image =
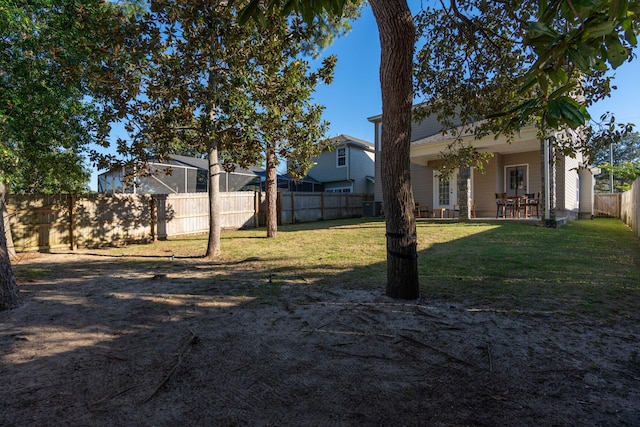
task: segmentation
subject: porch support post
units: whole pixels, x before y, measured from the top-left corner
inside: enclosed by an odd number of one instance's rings
[[[592,219],[594,214],[594,198],[595,176],[600,173],[600,169],[581,164],[578,169],[579,185],[579,204],[578,219]]]
[[[457,184],[457,194],[459,209],[459,219],[462,221],[468,221],[471,217],[471,209],[472,205],[471,194],[471,171],[470,167],[460,167],[458,171]]]
[[[548,227],[555,227],[557,218],[556,215],[556,167],[555,150],[549,138],[545,138],[543,141],[544,169],[544,189],[545,217],[545,222]]]

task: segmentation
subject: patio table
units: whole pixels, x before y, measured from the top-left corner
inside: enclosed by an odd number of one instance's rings
[[[510,205],[511,213],[510,215],[513,219],[514,215],[514,208],[516,211],[516,217],[520,219],[520,208],[525,205],[525,219],[526,217],[526,203],[522,203],[526,201],[524,195],[519,196],[508,196],[507,195],[506,200],[511,202],[511,207]]]
[[[433,211],[433,217],[436,218],[436,212],[439,212],[439,218],[445,218],[445,211],[448,218],[449,216],[449,208],[434,208]]]

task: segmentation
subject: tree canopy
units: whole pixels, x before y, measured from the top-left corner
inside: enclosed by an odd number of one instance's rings
[[[602,169],[603,173],[596,177],[596,191],[607,192],[612,190],[615,192],[623,192],[629,190],[632,184],[640,175],[640,133],[631,131],[624,134],[620,133],[618,138],[608,138],[602,143],[598,145],[598,150],[594,152],[594,156],[593,163]],[[611,177],[613,177],[613,190],[611,187]]]
[[[477,135],[501,132],[514,133],[524,126],[536,125],[544,133],[549,129],[569,128],[574,129],[589,122],[588,108],[611,92],[610,75],[605,72],[633,58],[632,49],[636,44],[637,4],[624,1],[595,0],[586,2],[557,1],[547,2],[525,2],[521,1],[489,2],[481,0],[452,0],[445,6],[425,9],[416,16],[421,44],[414,73],[416,94],[425,100],[423,114],[436,114],[449,129],[483,120],[482,125],[474,128]]]
[[[71,38],[74,30],[76,9],[67,4],[60,4],[57,11],[53,2],[44,0],[20,4],[11,2],[0,10],[2,26],[0,37],[0,165],[1,179],[9,184],[10,190],[15,193],[40,192],[73,192],[83,190],[88,177],[81,155],[82,148],[94,140],[93,130],[97,113],[96,109],[84,100],[85,93],[81,84],[69,80],[62,52],[68,52],[74,48],[75,42]]]

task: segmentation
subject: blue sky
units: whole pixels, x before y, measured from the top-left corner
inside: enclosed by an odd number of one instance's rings
[[[322,57],[334,54],[339,56],[332,84],[319,87],[314,97],[315,101],[325,106],[324,119],[330,122],[329,137],[345,134],[372,142],[374,137],[373,126],[367,118],[381,113],[381,97],[379,79],[380,47],[376,23],[370,8],[366,7],[359,19],[352,24],[352,31],[345,36],[338,39],[322,53]],[[608,111],[614,113],[617,120],[623,123],[631,122],[640,125],[640,58],[633,62],[624,64],[615,71],[614,83],[618,88],[613,94],[590,109],[591,116],[595,118]],[[98,184],[95,171],[91,180],[91,188],[95,190]]]

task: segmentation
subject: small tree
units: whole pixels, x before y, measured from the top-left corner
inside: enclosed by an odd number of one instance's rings
[[[225,154],[231,162],[246,166],[256,164],[257,160],[264,159],[266,171],[266,207],[267,237],[277,237],[277,167],[280,160],[287,161],[289,175],[302,179],[311,167],[311,159],[324,149],[320,142],[324,139],[327,123],[322,121],[321,116],[324,107],[311,103],[311,97],[318,84],[331,82],[337,58],[333,56],[326,58],[318,70],[310,73],[308,61],[301,56],[306,53],[311,53],[325,42],[327,38],[343,30],[344,26],[339,22],[327,26],[326,33],[319,32],[314,27],[307,25],[298,17],[285,18],[278,14],[272,14],[269,18],[270,25],[260,31],[261,49],[255,58],[256,72],[252,86],[257,118],[255,133],[256,139],[241,147],[235,145]]]

